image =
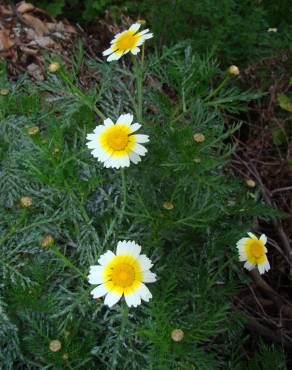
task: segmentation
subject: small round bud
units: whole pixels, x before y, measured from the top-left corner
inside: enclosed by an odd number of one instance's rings
[[[58,352],[61,348],[61,344],[60,340],[56,339],[51,341],[50,341],[49,345],[49,349],[53,352]]]
[[[60,64],[57,62],[54,62],[50,63],[50,64],[48,68],[48,71],[51,73],[56,73],[60,68]]]
[[[168,201],[167,201],[163,203],[163,208],[167,210],[172,210],[174,207],[173,203],[172,203]]]
[[[184,332],[180,329],[174,329],[171,333],[171,337],[173,341],[178,342],[182,341],[184,337]]]
[[[9,90],[7,88],[3,88],[1,89],[0,90],[0,95],[5,96],[9,94]]]
[[[196,163],[201,163],[201,158],[197,157],[195,157],[194,159],[193,157],[193,162]]]
[[[64,333],[65,337],[67,337],[71,334],[69,330],[65,330]]]
[[[53,155],[54,154],[60,152],[60,148],[58,146],[54,146],[52,150]]]
[[[267,32],[271,32],[275,33],[279,31],[278,30],[277,28],[268,28]]]
[[[54,244],[54,238],[50,235],[46,235],[42,238],[41,243],[42,247],[49,247]]]
[[[240,74],[240,72],[239,68],[235,65],[231,65],[228,69],[228,71],[229,75],[234,76],[236,76]]]
[[[197,133],[193,135],[193,138],[195,142],[200,143],[205,141],[205,136],[201,133]]]
[[[39,131],[39,127],[38,126],[34,126],[27,129],[27,131],[28,135],[32,136],[36,135]]]
[[[136,21],[138,22],[136,23],[142,24],[140,25],[145,25],[146,24],[146,20],[144,19],[140,19]]]
[[[62,359],[64,360],[68,360],[69,356],[67,352],[65,352],[64,354],[63,352]]]
[[[246,181],[246,185],[251,188],[257,187],[256,186],[256,182],[254,180],[250,179],[249,179],[247,180]]]
[[[24,208],[29,208],[31,207],[33,202],[32,203],[32,199],[31,197],[23,196],[25,197],[21,197],[20,202],[21,206],[26,207]]]

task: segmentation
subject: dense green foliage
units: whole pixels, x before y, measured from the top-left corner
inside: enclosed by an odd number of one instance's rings
[[[88,62],[94,72],[92,78],[99,82],[82,96],[72,85],[78,86],[78,62],[71,71],[48,76],[45,82],[34,84],[24,77],[15,84],[9,84],[5,77],[5,66],[2,66],[1,86],[9,87],[9,95],[0,96],[1,175],[0,180],[1,217],[0,228],[0,295],[1,299],[0,338],[0,363],[4,369],[26,368],[31,369],[191,369],[277,369],[284,369],[282,351],[261,344],[251,360],[245,349],[247,335],[244,331],[244,320],[233,307],[231,298],[240,280],[246,276],[237,260],[235,243],[249,227],[252,216],[271,217],[274,211],[261,202],[258,193],[245,190],[239,182],[224,172],[233,148],[227,138],[241,126],[237,123],[226,129],[221,111],[239,112],[246,109],[246,103],[260,94],[238,91],[230,79],[215,94],[216,88],[225,77],[212,57],[200,57],[184,44],[170,49],[165,47],[160,55],[147,55],[143,89],[143,133],[151,136],[147,155],[140,164],[126,169],[127,196],[121,192],[121,171],[105,168],[91,156],[85,145],[85,137],[99,122],[94,113],[95,103],[105,115],[115,119],[120,113],[137,111],[135,76],[123,61],[113,64],[92,60]],[[152,258],[159,281],[150,287],[154,298],[149,302],[131,310],[125,327],[121,327],[122,303],[111,309],[92,299],[86,277],[89,268],[106,249],[114,249],[117,241],[124,239],[135,240],[143,246],[143,251]],[[170,337],[174,328],[181,328],[185,334],[183,341],[175,343]],[[31,196],[32,206],[24,209],[19,203],[22,196]],[[62,347],[55,353],[48,348],[52,339],[60,340]],[[40,241],[49,233],[56,242],[46,248]],[[193,140],[194,133],[204,133],[205,141],[198,143]],[[26,130],[37,125],[40,131],[31,137]],[[170,201],[175,207],[171,210],[163,209],[164,201]]]
[[[142,18],[147,20],[149,26],[158,37],[155,42],[160,45],[173,45],[177,42],[189,39],[197,52],[215,50],[222,63],[245,63],[259,57],[270,55],[273,50],[288,47],[292,43],[291,28],[292,9],[290,0],[275,1],[237,0],[177,0],[173,1],[167,0],[143,0],[139,1],[133,0],[93,0],[85,1],[75,0],[71,1],[61,0],[48,1],[44,0],[37,0],[35,4],[45,7],[55,15],[63,14],[73,20],[79,22],[95,22],[106,13],[110,14],[114,21],[119,25],[122,14],[128,14],[134,19]],[[277,28],[279,32],[267,32],[269,28]]]

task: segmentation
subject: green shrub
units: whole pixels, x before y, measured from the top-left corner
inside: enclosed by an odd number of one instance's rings
[[[164,48],[162,54],[148,55],[143,87],[143,133],[150,135],[149,152],[139,165],[126,169],[127,201],[124,212],[120,171],[104,168],[90,154],[85,145],[85,136],[99,123],[94,114],[96,103],[105,115],[114,118],[124,112],[135,112],[136,88],[134,74],[122,63],[110,64],[93,60],[88,62],[95,71],[94,78],[99,82],[83,95],[76,92],[78,70],[48,76],[46,81],[37,85],[23,78],[10,86],[10,94],[0,97],[1,110],[1,173],[0,182],[1,216],[0,265],[1,282],[0,361],[5,369],[25,368],[56,369],[185,369],[195,367],[199,369],[234,369],[248,359],[244,350],[243,319],[233,308],[231,298],[236,291],[239,276],[245,276],[237,259],[235,243],[249,227],[253,216],[272,217],[275,212],[262,203],[257,192],[245,191],[237,180],[225,172],[233,147],[227,139],[241,125],[235,122],[232,127],[225,127],[222,110],[236,112],[246,109],[246,102],[261,94],[238,91],[230,81],[215,94],[215,88],[225,77],[212,57],[200,57],[184,44],[172,48]],[[85,277],[89,268],[105,250],[114,248],[118,240],[132,239],[141,243],[144,252],[152,258],[159,281],[150,287],[154,298],[148,303],[131,310],[127,325],[121,329],[121,304],[109,310],[99,301],[90,297],[90,287]],[[186,333],[182,342],[174,342],[170,337],[174,328],[181,328]],[[19,207],[19,201],[22,196],[32,197],[32,207]],[[54,352],[49,347],[53,339],[61,341],[61,350]],[[42,239],[50,233],[56,244],[47,246]],[[205,140],[199,143],[192,138],[195,133],[204,134]],[[30,136],[27,129],[38,125],[40,131]],[[162,206],[165,201],[172,202],[174,208],[169,211]],[[60,258],[60,252],[72,262]],[[276,354],[283,360],[281,350]]]

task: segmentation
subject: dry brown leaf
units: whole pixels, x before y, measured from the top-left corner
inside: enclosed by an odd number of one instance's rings
[[[25,13],[24,15],[23,13],[23,18],[32,26],[37,33],[40,36],[44,34],[42,33],[48,32],[48,29],[44,22],[43,23],[40,19],[33,16]]]
[[[23,14],[27,12],[31,11],[36,8],[34,6],[34,5],[30,3],[25,3],[27,2],[23,1],[17,4],[17,8],[18,12],[21,12],[19,13]]]
[[[10,48],[14,45],[14,42],[10,40],[9,35],[9,30],[5,29],[1,29],[3,30],[0,30],[0,50],[6,50]]]
[[[44,77],[40,67],[36,64],[35,63],[31,63],[31,64],[27,66],[28,73],[37,80],[41,81],[44,80]]]

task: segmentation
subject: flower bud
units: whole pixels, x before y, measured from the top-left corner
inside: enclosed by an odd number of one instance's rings
[[[34,126],[32,127],[31,127],[27,129],[28,135],[32,136],[36,135],[39,131],[39,127],[38,126]]]
[[[58,72],[58,71],[60,68],[60,64],[57,62],[54,62],[50,63],[50,64],[48,68],[48,70],[50,73],[54,73]]]
[[[193,157],[193,162],[196,163],[201,163],[201,158],[197,157],[195,157],[194,159]]]
[[[195,142],[200,143],[205,141],[205,136],[201,133],[197,133],[193,135],[193,138]]]
[[[21,206],[25,207],[26,208],[30,208],[32,205],[32,198],[27,196],[23,196],[25,197],[21,197],[20,202]]]
[[[171,337],[173,341],[178,342],[182,341],[184,337],[184,332],[180,329],[174,329],[171,333]]]
[[[3,88],[1,89],[0,90],[0,95],[5,96],[9,94],[9,90],[7,88]]]
[[[42,247],[49,247],[54,244],[54,238],[50,235],[46,235],[42,238],[41,243]]]
[[[69,356],[67,352],[65,352],[64,354],[63,352],[62,359],[64,360],[68,360]]]
[[[254,180],[250,179],[249,179],[247,180],[246,181],[246,185],[251,188],[257,187],[256,186],[256,182]]]
[[[167,210],[172,210],[174,207],[173,203],[172,203],[168,201],[167,201],[163,203],[163,208],[165,208]]]
[[[61,348],[61,344],[60,340],[56,339],[51,341],[50,341],[49,345],[49,349],[53,352],[58,352]]]
[[[231,65],[228,69],[228,71],[229,75],[234,76],[236,76],[240,74],[240,72],[239,68],[235,65]]]

